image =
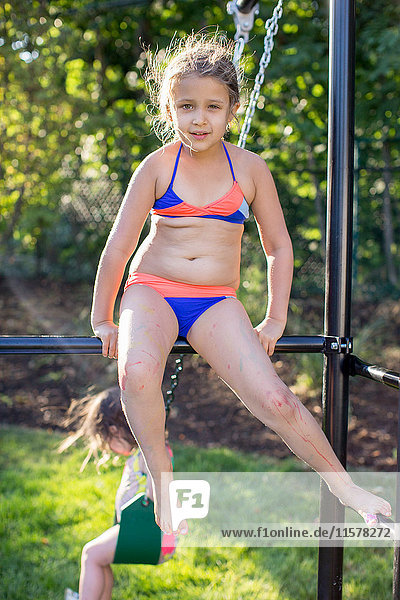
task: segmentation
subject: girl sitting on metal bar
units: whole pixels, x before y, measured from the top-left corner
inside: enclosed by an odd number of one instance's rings
[[[164,431],[165,416],[161,385],[166,359],[178,335],[185,337],[197,353],[203,357],[256,417],[279,434],[292,451],[321,475],[334,495],[372,522],[377,522],[379,513],[389,516],[392,508],[388,502],[355,485],[336,456],[322,430],[309,412],[280,379],[274,370],[270,357],[285,328],[293,267],[292,247],[272,176],[264,160],[253,153],[223,141],[224,134],[237,113],[240,103],[238,70],[232,60],[234,45],[217,34],[210,37],[195,34],[172,43],[166,52],[150,57],[148,82],[158,107],[158,132],[171,134],[172,139],[146,158],[134,173],[99,263],[93,296],[92,325],[95,335],[102,339],[104,357],[118,358],[119,380],[125,413],[145,459],[152,480],[156,521],[164,532],[173,532],[167,484],[162,488],[162,473],[166,473],[166,484],[173,479],[170,458],[165,448]],[[256,220],[268,267],[268,303],[265,319],[254,328],[243,306],[236,297],[240,274],[241,239],[250,206]],[[151,213],[151,231],[133,258],[120,307],[119,328],[113,321],[114,304],[127,262],[135,251],[144,223]],[[186,533],[187,523],[182,521],[177,532]]]

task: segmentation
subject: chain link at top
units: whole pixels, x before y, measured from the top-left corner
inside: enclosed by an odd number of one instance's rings
[[[239,140],[237,145],[242,148],[246,146],[247,137],[249,133],[253,116],[256,108],[262,85],[264,81],[265,71],[271,59],[271,55],[274,45],[274,38],[278,30],[278,22],[282,15],[283,9],[283,0],[279,0],[274,10],[271,18],[266,21],[265,25],[266,33],[264,39],[264,51],[259,63],[259,70],[256,76],[255,81],[246,112],[244,122],[240,133]],[[244,48],[244,38],[239,37],[236,43],[236,47],[234,59],[239,60]]]

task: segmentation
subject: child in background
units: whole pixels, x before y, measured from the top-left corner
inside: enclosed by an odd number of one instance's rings
[[[167,51],[151,58],[149,81],[158,111],[158,123],[164,132],[163,146],[145,158],[132,177],[99,263],[94,290],[91,322],[95,335],[101,339],[104,357],[118,358],[119,381],[127,419],[142,451],[152,479],[156,520],[163,531],[172,533],[172,524],[168,485],[162,486],[172,480],[171,460],[165,450],[164,435],[165,414],[161,386],[166,360],[178,335],[185,337],[197,353],[202,356],[259,420],[279,434],[292,451],[321,475],[331,491],[344,504],[376,523],[379,514],[391,515],[391,507],[387,501],[357,486],[338,459],[323,432],[311,414],[279,378],[270,360],[277,341],[285,330],[293,267],[292,246],[272,176],[264,160],[255,154],[222,140],[240,105],[239,75],[232,59],[234,45],[221,36],[190,35],[182,40],[174,39]],[[265,318],[254,328],[236,293],[240,280],[241,240],[250,206],[257,224],[262,248],[266,256],[268,276],[268,300]],[[115,300],[128,262],[134,253],[120,306],[119,326],[113,322]],[[138,249],[139,235],[150,212],[151,232]],[[188,525],[183,521],[177,532],[184,532]]]
[[[82,600],[111,600],[113,577],[111,565],[114,561],[120,531],[121,509],[125,504],[140,492],[144,492],[152,502],[152,492],[145,462],[127,423],[121,407],[119,387],[113,387],[93,396],[89,396],[81,400],[74,401],[69,409],[65,425],[74,425],[76,430],[67,437],[59,448],[59,452],[63,452],[82,437],[87,443],[89,451],[82,465],[81,472],[93,455],[98,468],[110,458],[109,451],[127,457],[120,484],[116,494],[115,503],[116,524],[85,545],[82,551],[81,570],[79,586],[79,595],[67,589],[65,599],[72,600],[78,598]],[[173,556],[176,544],[176,537],[163,534],[161,539],[159,565]],[[131,531],[132,545],[137,547],[138,541],[135,537],[135,531]],[[172,452],[166,441],[166,451],[171,458]]]

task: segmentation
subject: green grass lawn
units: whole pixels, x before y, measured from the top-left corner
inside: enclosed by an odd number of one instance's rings
[[[53,432],[9,426],[0,428],[0,492],[1,496],[0,535],[0,600],[62,600],[65,587],[78,588],[80,554],[83,545],[112,524],[114,496],[121,476],[121,467],[111,466],[98,474],[91,463],[82,474],[78,472],[86,452],[80,446],[60,455],[55,450],[63,437]],[[113,597],[117,600],[129,600],[161,597],[166,600],[308,600],[316,597],[317,566],[317,548],[178,548],[174,559],[161,566],[114,566],[115,584]],[[386,548],[346,548],[345,554],[343,598],[354,600],[385,600],[391,598],[392,564],[393,551]],[[221,449],[206,450],[174,444],[176,471],[252,471],[293,470],[300,467],[298,462],[292,461],[275,462]]]

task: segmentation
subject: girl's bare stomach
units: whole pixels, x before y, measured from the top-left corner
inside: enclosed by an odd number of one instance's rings
[[[151,231],[136,253],[130,265],[130,272],[138,272],[156,275],[174,281],[197,285],[211,285],[232,287],[236,289],[240,282],[240,262],[241,240],[243,230],[242,226],[224,222],[188,217],[176,219],[157,219],[153,218]]]

